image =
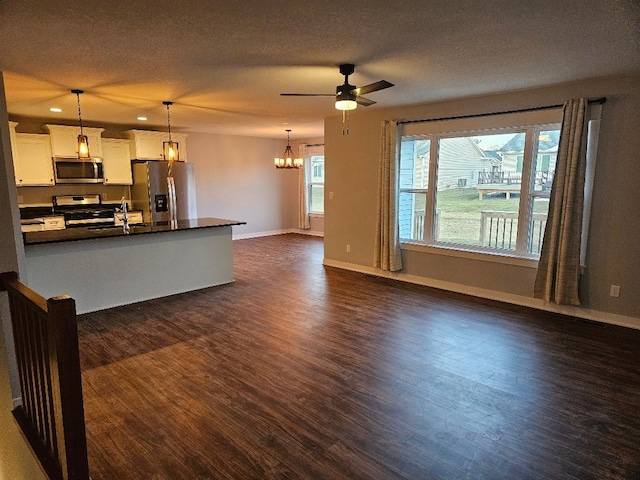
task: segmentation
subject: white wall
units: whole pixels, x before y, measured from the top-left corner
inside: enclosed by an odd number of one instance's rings
[[[187,148],[189,161],[195,164],[198,213],[199,217],[213,217],[244,221],[248,225],[233,227],[234,237],[284,231],[297,228],[297,204],[298,170],[276,169],[273,163],[274,157],[283,155],[287,140],[195,133],[190,133],[187,140]]]

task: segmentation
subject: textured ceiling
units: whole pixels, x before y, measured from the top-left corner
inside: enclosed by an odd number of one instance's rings
[[[272,0],[219,1],[205,0],[99,0],[42,1],[0,0],[0,70],[4,71],[9,115],[77,120],[75,98],[69,89],[78,88],[86,90],[81,99],[84,120],[135,125],[137,116],[145,115],[150,119],[139,128],[167,124],[163,100],[175,101],[171,111],[172,127],[179,130],[275,137],[284,135],[284,128],[292,128],[292,138],[323,135],[323,118],[336,114],[331,97],[280,97],[281,92],[331,93],[343,80],[338,71],[338,63],[357,64],[349,83],[361,86],[384,78],[397,86],[367,96],[379,104],[367,108],[418,103],[554,84],[578,79],[608,75],[640,72],[640,2],[636,0],[515,1],[511,0],[407,0],[400,2],[326,0],[312,3]],[[52,114],[47,110],[52,106],[62,107],[64,113]]]

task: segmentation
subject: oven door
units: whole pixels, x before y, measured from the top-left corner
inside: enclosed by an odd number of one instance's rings
[[[54,158],[54,167],[55,183],[67,184],[72,183],[104,183],[102,158],[95,157],[90,159],[66,158]]]

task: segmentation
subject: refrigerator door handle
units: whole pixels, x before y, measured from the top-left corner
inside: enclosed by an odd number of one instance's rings
[[[172,223],[177,221],[177,214],[176,195],[175,184],[173,176],[167,176],[168,198],[169,218]]]

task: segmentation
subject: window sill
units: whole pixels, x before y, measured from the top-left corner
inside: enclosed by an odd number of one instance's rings
[[[314,212],[310,212],[309,215],[312,218],[322,218],[324,217],[324,213]]]
[[[427,253],[437,255],[441,255],[487,262],[505,264],[529,268],[537,269],[538,265],[538,259],[534,258],[526,258],[501,252],[482,252],[471,250],[466,250],[459,247],[451,247],[428,245],[417,243],[405,242],[401,242],[401,249],[411,251]]]

